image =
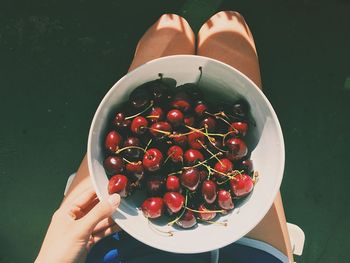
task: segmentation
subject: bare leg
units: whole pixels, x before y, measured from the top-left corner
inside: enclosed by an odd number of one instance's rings
[[[193,32],[186,20],[179,16],[172,14],[166,14],[161,16],[157,22],[147,30],[147,31],[143,36],[138,43],[134,58],[128,71],[130,71],[143,64],[151,60],[162,57],[178,54],[194,54],[195,48],[195,37]],[[69,189],[63,202],[70,199],[73,199],[85,190],[92,187],[89,175],[86,156],[85,156]]]
[[[255,44],[252,35],[244,19],[238,12],[226,11],[217,13],[206,22],[201,28],[198,34],[198,43],[197,54],[219,60],[228,64],[239,70],[252,80],[260,89],[262,87],[260,73],[259,64]],[[246,235],[251,238],[263,241],[275,247],[288,256],[291,262],[293,261],[290,242],[280,193],[278,193],[273,205],[264,218],[255,229]]]

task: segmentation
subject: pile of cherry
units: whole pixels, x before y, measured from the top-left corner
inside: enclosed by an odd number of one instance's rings
[[[104,140],[105,154],[104,167],[109,179],[108,190],[110,194],[119,193],[123,198],[133,194],[135,190],[141,190],[146,192],[146,198],[140,206],[145,218],[157,218],[163,215],[168,215],[170,225],[175,223],[181,227],[188,228],[193,227],[199,221],[213,223],[216,217],[233,209],[237,200],[246,196],[252,191],[255,181],[252,161],[249,157],[250,152],[245,141],[246,135],[252,122],[249,118],[249,106],[245,100],[239,100],[232,103],[209,102],[204,98],[200,88],[194,84],[187,84],[174,88],[169,88],[161,79],[140,85],[129,95],[129,100],[122,105],[114,115]]]

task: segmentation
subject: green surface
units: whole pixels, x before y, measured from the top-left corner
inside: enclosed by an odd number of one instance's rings
[[[350,71],[350,1],[276,1],[143,1],[66,1],[2,1],[0,3],[0,179],[1,212],[0,227],[0,262],[31,262],[36,255],[52,213],[60,202],[68,175],[77,169],[86,148],[88,129],[94,112],[105,93],[128,69],[137,41],[143,33],[162,13],[172,12],[185,16],[196,31],[206,19],[219,10],[236,10],[244,15],[254,35],[260,59],[264,90],[279,116],[285,138],[286,148],[286,165],[284,181],[281,189],[288,221],[298,224],[306,233],[305,252],[298,262],[315,263],[346,262],[350,247],[349,236],[350,231],[348,191],[350,178],[346,167],[350,161],[348,150],[350,143],[349,131],[350,93],[349,83]]]

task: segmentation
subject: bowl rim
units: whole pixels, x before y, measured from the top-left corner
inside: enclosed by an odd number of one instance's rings
[[[173,55],[159,58],[149,61],[124,75],[117,81],[111,87],[100,102],[94,114],[89,130],[87,146],[87,156],[89,176],[91,178],[92,184],[100,201],[104,199],[102,194],[98,188],[95,176],[90,175],[93,170],[91,150],[91,143],[94,124],[105,102],[116,89],[122,81],[128,78],[131,78],[145,67],[163,61],[168,61],[170,62],[175,59],[185,60],[188,59],[195,59],[204,62],[208,62],[208,61],[219,64],[221,66],[233,71],[252,86],[253,86],[265,102],[271,113],[271,115],[276,126],[277,136],[280,143],[281,154],[280,158],[281,162],[280,169],[276,172],[279,176],[276,178],[274,187],[271,189],[272,193],[266,201],[266,206],[262,209],[261,213],[255,216],[256,219],[252,221],[251,228],[244,234],[239,236],[236,240],[238,240],[247,234],[248,232],[256,227],[268,212],[277,196],[279,190],[282,182],[285,164],[285,145],[281,126],[277,115],[268,99],[259,87],[248,77],[237,69],[223,62],[207,57],[195,55]],[[153,243],[151,244],[146,242],[139,236],[132,235],[133,237],[141,242],[161,250],[176,253],[183,253],[187,254],[207,252],[209,250],[199,248],[188,251],[179,251],[175,249],[170,249],[162,247]],[[213,250],[223,247],[236,241],[230,241],[232,242],[220,243],[217,247],[213,247]],[[121,226],[124,231],[128,232],[128,231]]]

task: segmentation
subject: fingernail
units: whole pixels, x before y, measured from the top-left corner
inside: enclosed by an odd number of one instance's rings
[[[111,204],[114,209],[117,209],[120,203],[120,195],[116,194],[112,194],[109,198],[108,200],[110,204]]]

